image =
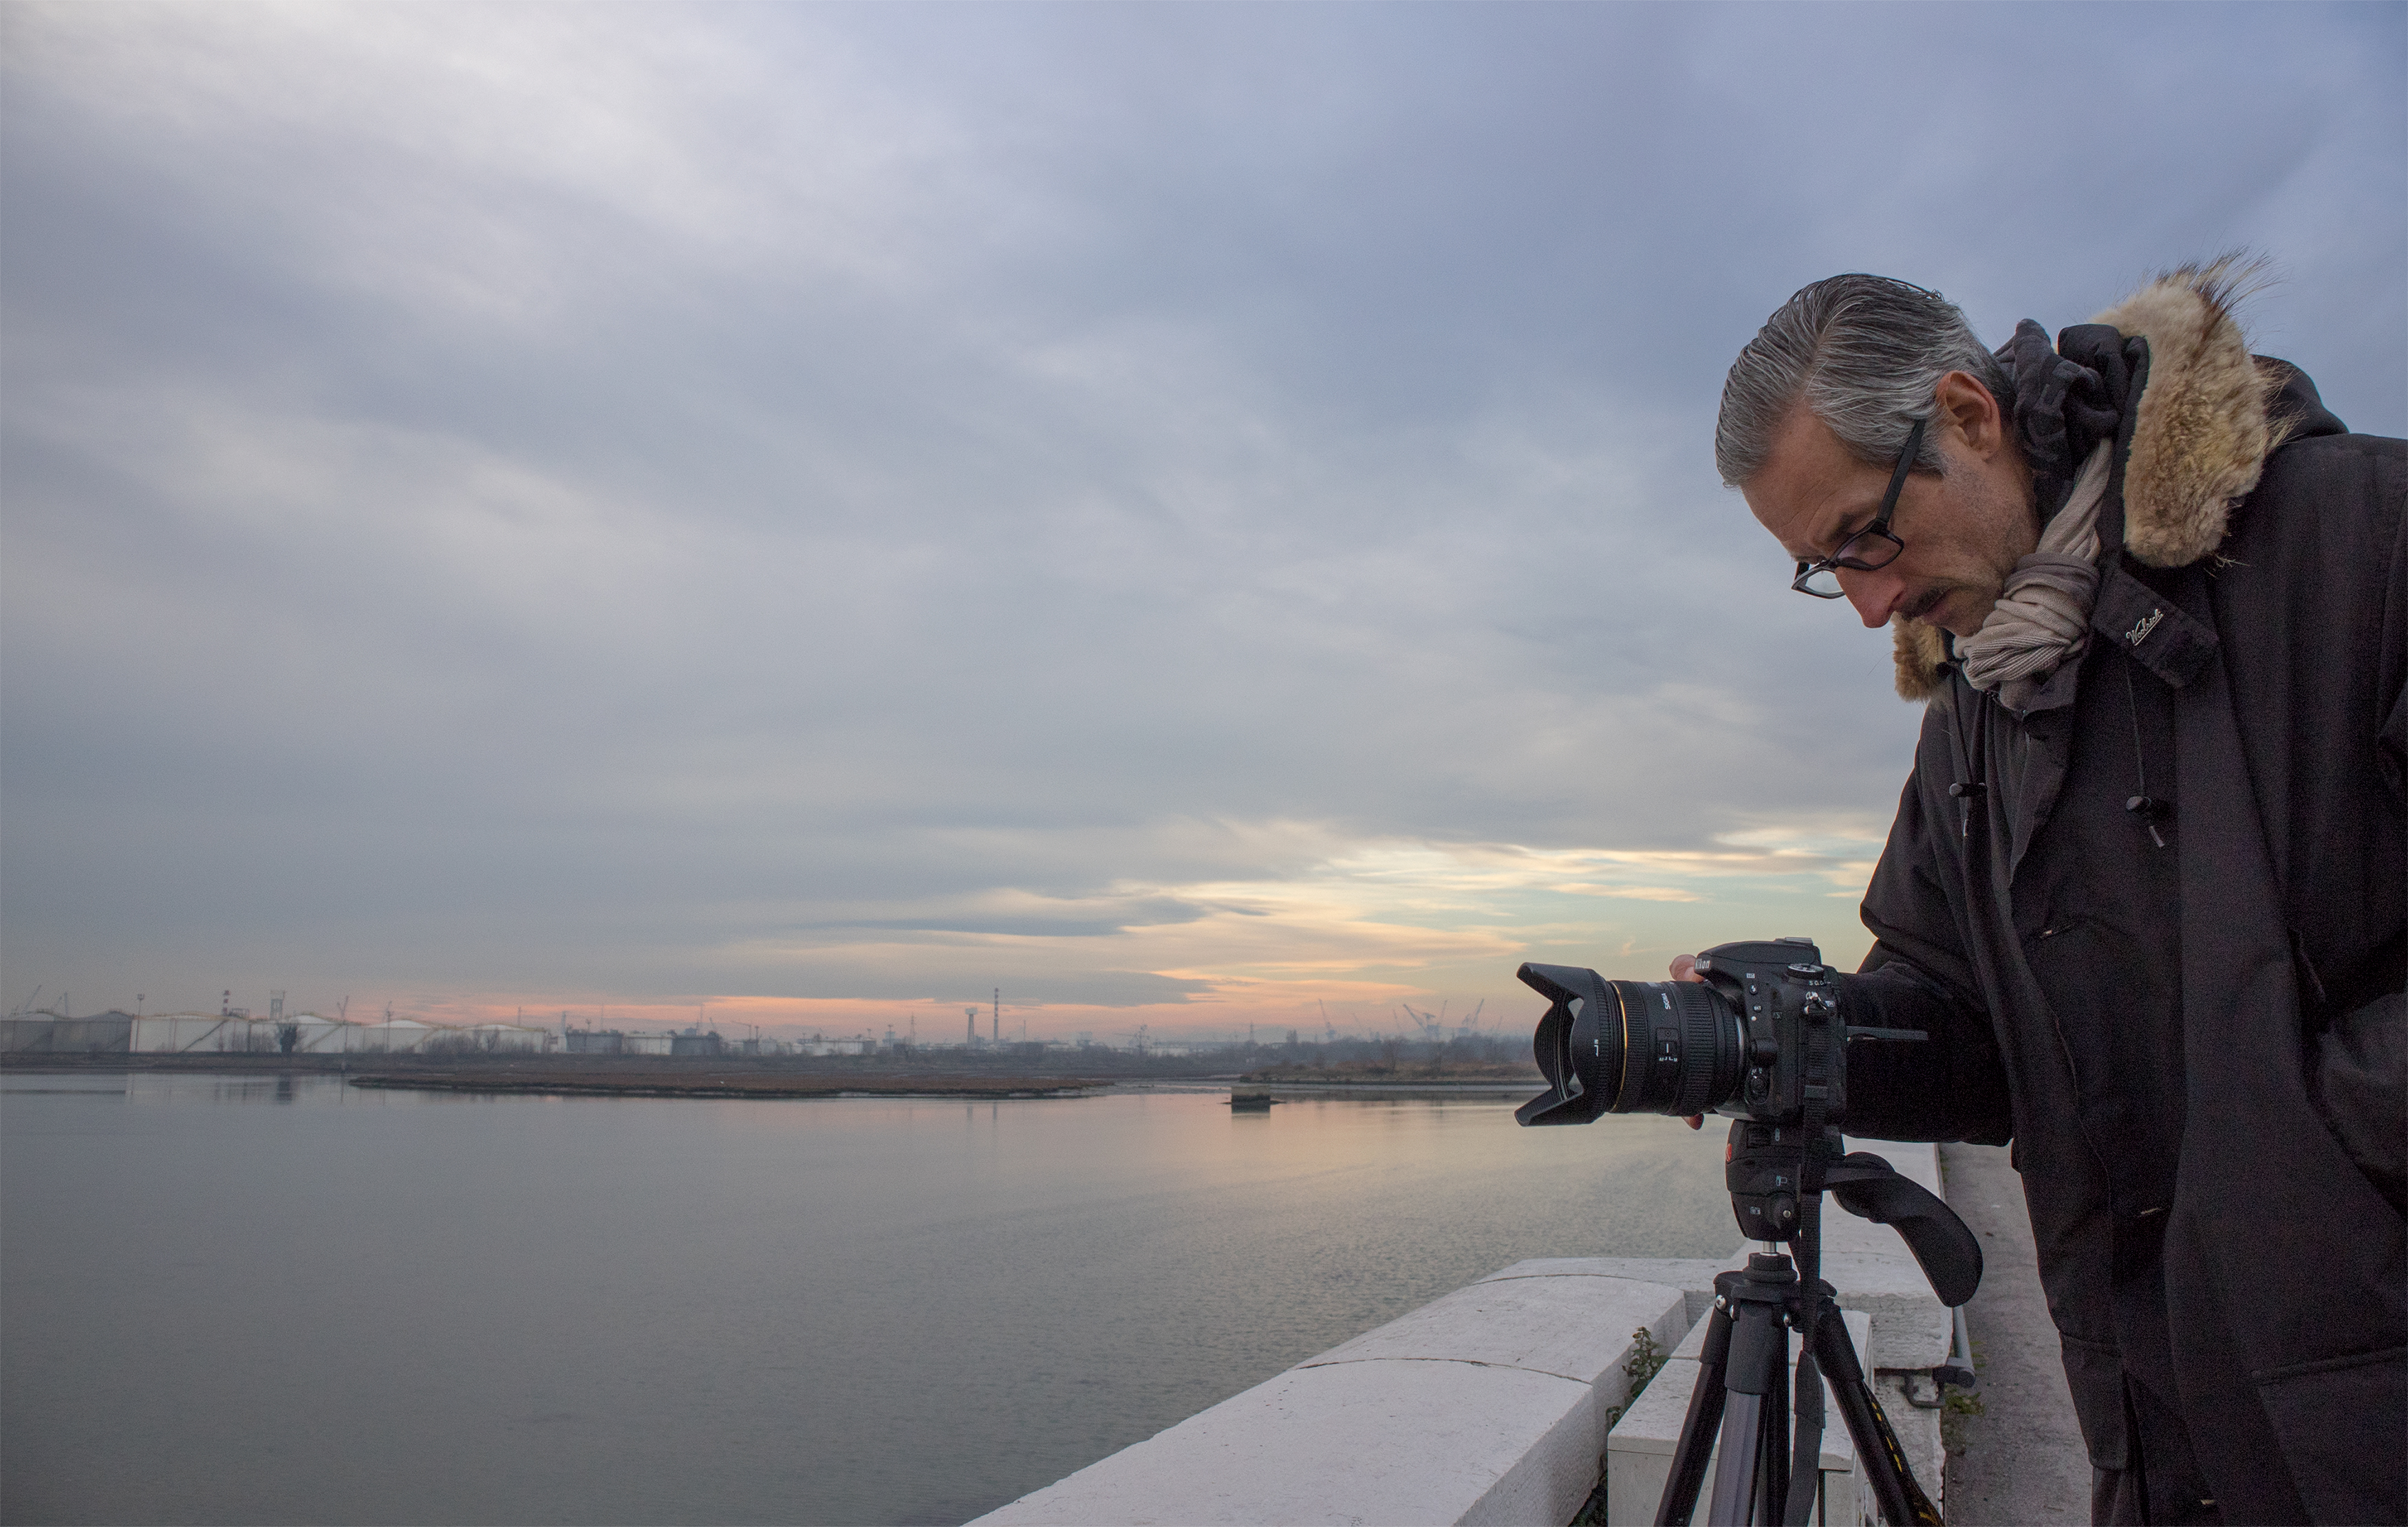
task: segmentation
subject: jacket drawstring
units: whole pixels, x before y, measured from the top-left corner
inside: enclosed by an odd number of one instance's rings
[[[2162,821],[2171,821],[2173,815],[2173,804],[2148,794],[2145,772],[2145,753],[2143,742],[2130,666],[2128,661],[2122,668],[2135,749],[2136,793],[2128,798],[2125,808],[2138,818],[2145,827],[2157,848],[2164,849],[2169,844],[2157,826]]]

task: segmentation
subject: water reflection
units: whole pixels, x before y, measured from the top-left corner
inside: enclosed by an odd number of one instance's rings
[[[150,1106],[193,1104],[302,1104],[322,1106],[375,1102],[375,1092],[348,1086],[348,1077],[339,1074],[215,1075],[207,1073],[137,1072],[123,1077],[122,1091],[128,1103]]]
[[[1240,1116],[1221,1089],[1052,1100],[738,1100],[479,1098],[349,1088],[342,1077],[144,1073],[113,1079],[7,1077],[0,1165],[0,1424],[10,1439],[0,1520],[959,1521],[1140,1438],[1293,1363],[1519,1257],[1598,1253],[1722,1256],[1731,1240],[1717,1151],[1671,1120],[1614,1117],[1584,1130],[1516,1130],[1508,1099],[1304,1099]]]
[[[126,1089],[126,1077],[117,1075],[102,1077],[85,1077],[31,1073],[0,1074],[0,1095],[29,1094],[72,1094],[122,1096]]]

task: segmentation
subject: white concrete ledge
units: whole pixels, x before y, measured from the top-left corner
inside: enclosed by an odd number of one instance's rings
[[[1638,1281],[1668,1284],[1684,1290],[1687,1305],[1684,1329],[1703,1318],[1712,1302],[1713,1277],[1732,1265],[1727,1260],[1599,1257],[1526,1259],[1482,1280],[1490,1282],[1512,1278],[1565,1276],[1622,1277]]]
[[[1588,1273],[1528,1276],[1510,1268],[1332,1349],[1153,1437],[978,1520],[982,1527],[1033,1527],[1037,1524],[1569,1522],[1596,1483],[1607,1411],[1623,1402],[1633,1332],[1642,1327],[1668,1348],[1689,1323],[1680,1288]]]

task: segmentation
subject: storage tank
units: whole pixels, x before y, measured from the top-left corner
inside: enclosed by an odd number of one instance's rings
[[[354,1025],[353,1032],[346,1037],[346,1049],[348,1053],[391,1054],[421,1052],[430,1038],[443,1032],[436,1026],[413,1019],[396,1018]]]
[[[87,1018],[63,1018],[49,1014],[0,1020],[0,1051],[25,1053],[125,1053],[129,1048],[134,1018],[122,1012],[113,1011]]]
[[[255,1023],[247,1017],[224,1014],[176,1013],[139,1017],[129,1020],[128,1049],[135,1053],[232,1053],[274,1052],[277,1047],[271,1025]]]

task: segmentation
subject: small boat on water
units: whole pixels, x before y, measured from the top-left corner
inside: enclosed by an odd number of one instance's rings
[[[1228,1105],[1234,1111],[1267,1112],[1273,1104],[1282,1100],[1275,1098],[1268,1091],[1249,1091],[1241,1089],[1233,1089]]]

